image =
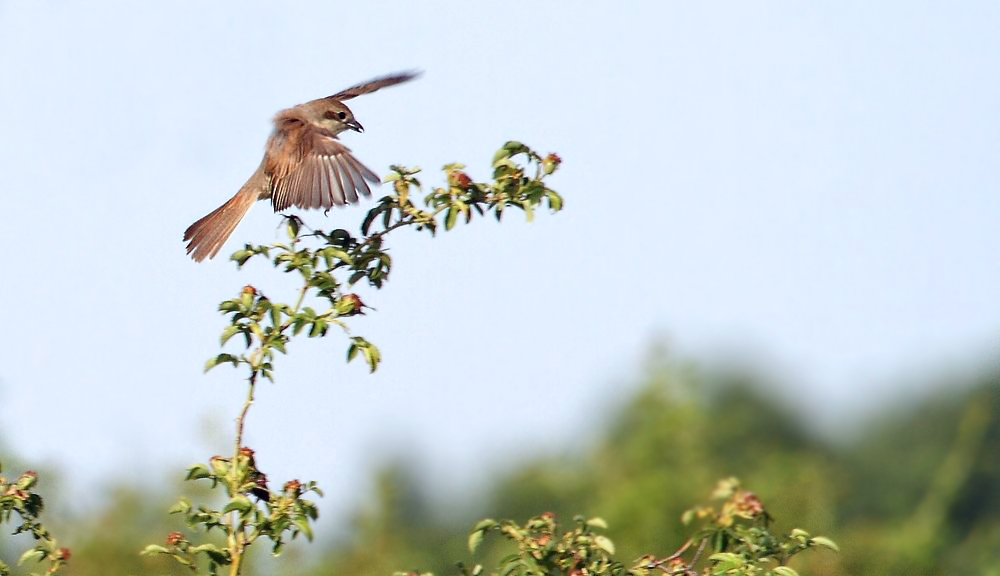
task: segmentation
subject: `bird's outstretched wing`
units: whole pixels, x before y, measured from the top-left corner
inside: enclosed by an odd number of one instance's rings
[[[382,88],[405,82],[413,79],[421,74],[417,71],[409,71],[384,76],[359,84],[328,97],[335,100],[348,100],[358,96],[374,92]]]
[[[328,133],[306,126],[298,135],[297,148],[302,153],[277,155],[273,158],[285,158],[284,162],[278,161],[268,169],[272,175],[272,206],[276,212],[292,206],[304,209],[327,209],[333,206],[359,202],[359,195],[371,196],[369,182],[376,185],[380,183],[379,177],[355,158],[349,149]]]

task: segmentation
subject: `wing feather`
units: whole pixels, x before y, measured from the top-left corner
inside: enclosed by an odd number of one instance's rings
[[[344,161],[341,157],[335,158],[336,164],[336,174],[340,177],[347,202],[354,203],[358,201],[357,189],[357,185],[354,181],[351,171]]]
[[[345,161],[344,163],[350,170],[358,193],[366,197],[371,196],[371,191],[368,184],[365,180],[361,173],[357,168],[355,164],[349,161]]]
[[[321,205],[328,205],[334,203],[334,199],[332,195],[330,184],[329,171],[327,159],[324,157],[319,157],[317,160],[320,165],[318,172],[318,179],[321,183],[321,194],[320,192]]]
[[[380,185],[381,183],[379,176],[362,164],[355,158],[349,155],[348,159],[356,170],[364,179],[376,185]]]
[[[369,182],[376,185],[380,183],[378,176],[358,161],[347,148],[331,133],[306,126],[301,128],[298,133],[285,139],[280,154],[275,154],[271,169],[274,178],[272,204],[276,212],[292,206],[304,209],[328,209],[334,206],[357,203],[360,196],[370,197],[372,193]]]
[[[331,205],[343,205],[347,203],[347,197],[343,187],[335,171],[335,163],[333,159],[327,156],[326,161],[327,167],[326,174],[329,181],[332,194],[331,199]]]
[[[322,176],[319,159],[315,157],[307,158],[304,170],[299,170],[302,174],[304,184],[303,189],[306,199],[306,205],[302,207],[308,209],[313,209],[317,208],[322,204],[321,193],[321,186]]]
[[[374,92],[382,88],[405,82],[413,79],[420,75],[420,71],[409,71],[384,76],[373,79],[348,88],[327,98],[341,101],[351,99],[358,96]]]

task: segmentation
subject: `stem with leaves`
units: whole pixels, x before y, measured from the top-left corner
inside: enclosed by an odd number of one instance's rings
[[[793,529],[787,535],[773,533],[770,529],[771,519],[760,500],[751,492],[743,489],[737,479],[729,478],[719,482],[712,496],[721,505],[697,507],[687,512],[682,519],[687,524],[699,519],[702,525],[678,550],[663,558],[648,553],[629,565],[614,558],[615,548],[611,540],[599,532],[608,528],[601,518],[574,518],[575,528],[563,531],[551,513],[545,513],[522,524],[512,521],[483,520],[474,527],[469,539],[469,550],[476,553],[488,533],[497,532],[517,547],[516,552],[503,557],[495,574],[510,576],[558,575],[579,576],[589,574],[615,576],[699,576],[797,576],[797,572],[787,565],[790,559],[808,549],[823,548],[838,551],[837,545],[827,537],[813,536],[801,529]],[[484,576],[483,565],[468,567],[459,564],[464,576]],[[415,576],[415,573],[398,573],[397,576]],[[706,550],[711,552],[707,558],[702,557]]]
[[[34,489],[38,480],[37,472],[28,470],[11,481],[2,475],[2,465],[0,465],[0,525],[19,520],[12,534],[26,533],[31,535],[36,542],[35,546],[25,551],[18,560],[19,565],[32,561],[42,565],[47,565],[44,572],[32,572],[31,576],[50,576],[55,574],[66,565],[70,557],[70,549],[59,546],[55,539],[39,519],[44,507],[42,498]],[[0,576],[7,576],[11,573],[9,567],[0,560]]]
[[[219,339],[224,348],[234,337],[241,336],[243,351],[219,353],[206,362],[205,371],[225,363],[248,368],[246,397],[237,419],[233,456],[226,458],[218,456],[188,469],[188,480],[206,480],[225,489],[229,501],[221,511],[202,505],[196,508],[184,498],[171,510],[184,515],[190,528],[210,533],[217,529],[225,535],[225,544],[207,543],[194,546],[182,532],[170,533],[165,546],[148,545],[145,554],[168,554],[197,574],[203,565],[209,575],[228,565],[230,576],[242,574],[247,549],[263,536],[272,541],[274,555],[280,553],[287,537],[312,537],[311,523],[319,514],[314,504],[301,496],[310,492],[321,494],[315,483],[286,482],[281,493],[268,490],[266,475],[257,468],[253,451],[243,444],[244,427],[260,377],[273,382],[276,352],[285,355],[292,339],[304,333],[310,338],[326,336],[331,326],[337,326],[348,336],[347,361],[362,356],[372,372],[382,359],[377,347],[360,336],[352,335],[346,320],[368,308],[351,288],[363,281],[375,290],[384,287],[393,263],[384,242],[397,229],[412,227],[435,234],[441,224],[450,231],[462,217],[466,223],[492,212],[498,221],[507,207],[520,208],[530,221],[536,208],[544,202],[553,211],[562,210],[562,198],[543,181],[557,170],[561,161],[555,153],[543,157],[519,142],[508,142],[494,156],[491,182],[474,182],[458,163],[444,166],[446,185],[432,190],[423,199],[424,208],[412,202],[413,191],[420,190],[419,170],[394,166],[386,181],[393,183],[393,193],[382,198],[367,214],[356,236],[344,229],[308,231],[298,216],[284,216],[289,241],[265,245],[246,245],[231,256],[241,270],[249,260],[261,257],[283,272],[297,275],[302,282],[293,305],[272,300],[252,285],[245,285],[238,296],[220,303],[219,309],[229,320]]]

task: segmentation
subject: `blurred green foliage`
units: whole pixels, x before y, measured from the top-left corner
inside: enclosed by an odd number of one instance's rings
[[[763,390],[775,390],[745,374],[719,374],[695,367],[662,363],[652,366],[633,396],[607,415],[604,432],[576,457],[554,457],[508,466],[509,474],[495,479],[486,501],[441,503],[445,497],[420,484],[415,471],[398,464],[377,472],[375,497],[357,513],[350,540],[323,540],[322,533],[300,561],[301,574],[390,574],[398,570],[431,571],[438,575],[457,574],[456,561],[489,565],[504,552],[503,543],[487,539],[474,559],[467,550],[468,532],[481,516],[522,521],[548,511],[567,521],[578,514],[605,518],[619,558],[631,560],[647,553],[666,555],[677,549],[688,534],[679,520],[685,509],[705,500],[716,479],[735,474],[762,499],[782,532],[798,525],[837,540],[842,553],[820,551],[797,557],[791,565],[802,574],[1000,574],[1000,417],[1000,373],[985,373],[975,382],[954,382],[937,393],[882,415],[854,434],[856,442],[836,445],[818,438],[804,421]],[[135,554],[140,544],[176,529],[175,519],[165,514],[169,496],[120,490],[111,495],[101,509],[74,518],[55,518],[60,540],[74,550],[70,574],[174,573],[172,567]],[[3,548],[9,539],[0,537],[0,558],[12,565],[18,559]],[[268,563],[254,562],[255,574],[268,573]],[[45,497],[57,501],[65,496],[58,491]]]
[[[717,478],[735,474],[757,493],[775,519],[778,531],[800,526],[836,539],[842,553],[819,552],[799,557],[791,564],[803,574],[1000,574],[1000,452],[1000,373],[987,373],[974,382],[953,382],[937,394],[882,415],[852,435],[858,439],[846,445],[821,439],[807,423],[767,391],[779,388],[745,374],[715,373],[695,367],[662,363],[653,365],[632,398],[609,415],[605,433],[579,457],[554,457],[521,464],[495,483],[488,503],[469,503],[466,514],[455,514],[456,506],[436,512],[434,491],[423,492],[402,468],[383,470],[376,505],[358,521],[361,529],[354,542],[331,546],[314,574],[355,572],[375,562],[381,567],[454,574],[453,560],[470,561],[463,549],[467,530],[482,516],[523,520],[546,511],[563,518],[599,515],[607,521],[619,558],[633,559],[645,553],[670,554],[688,535],[680,520],[685,509],[702,500]],[[486,542],[480,563],[492,565],[501,553]],[[392,542],[387,547],[372,549],[371,542]]]

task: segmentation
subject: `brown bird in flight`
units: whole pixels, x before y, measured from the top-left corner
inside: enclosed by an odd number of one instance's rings
[[[184,235],[188,252],[196,262],[214,257],[256,200],[270,199],[275,213],[293,206],[305,209],[328,209],[332,206],[358,202],[359,195],[371,196],[369,182],[378,186],[380,179],[376,174],[360,163],[338,139],[338,133],[348,129],[363,133],[363,128],[343,101],[415,78],[419,73],[405,72],[386,76],[362,83],[325,98],[314,100],[280,112],[274,118],[275,127],[266,145],[264,157],[259,167],[238,192],[224,204],[188,227]]]

